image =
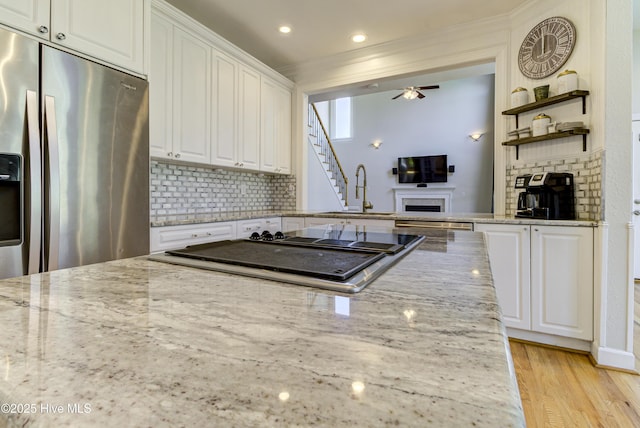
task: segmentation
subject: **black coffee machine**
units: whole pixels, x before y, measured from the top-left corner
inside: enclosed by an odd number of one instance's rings
[[[553,220],[575,220],[575,201],[573,175],[569,173],[545,172],[531,175],[526,186],[526,191],[519,193],[516,217]],[[523,181],[516,179],[516,186]]]

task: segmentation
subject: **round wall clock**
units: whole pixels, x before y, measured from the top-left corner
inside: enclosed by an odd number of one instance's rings
[[[535,26],[527,35],[523,41],[518,54],[518,64],[521,71],[525,76],[534,79],[542,79],[556,72],[567,60],[571,54],[576,41],[576,30],[571,21],[562,17],[552,17],[544,20]]]

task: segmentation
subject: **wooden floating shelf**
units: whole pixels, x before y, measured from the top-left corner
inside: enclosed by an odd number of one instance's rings
[[[563,102],[577,98],[582,98],[583,115],[586,113],[585,98],[589,93],[589,91],[583,90],[576,90],[570,92],[541,100],[521,106],[509,109],[502,112],[503,115],[518,115],[525,112],[541,108],[547,106]]]
[[[586,151],[586,135],[589,134],[589,129],[581,128],[577,129],[560,132],[555,132],[540,136],[521,138],[513,140],[506,141],[501,144],[504,146],[516,146],[516,159],[520,158],[519,157],[519,146],[521,145],[562,138],[574,136],[578,135],[582,135],[583,145],[583,151]]]

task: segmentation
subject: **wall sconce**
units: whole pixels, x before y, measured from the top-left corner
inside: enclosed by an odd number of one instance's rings
[[[470,134],[469,136],[472,140],[477,142],[483,135],[483,133],[477,132]]]
[[[376,150],[379,149],[382,144],[382,140],[376,140],[372,142],[371,146],[375,148]]]

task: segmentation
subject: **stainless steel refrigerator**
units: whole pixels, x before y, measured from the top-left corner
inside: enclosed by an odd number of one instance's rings
[[[149,177],[148,84],[144,80],[58,50],[12,32],[0,30],[0,279],[146,254],[149,250]]]

